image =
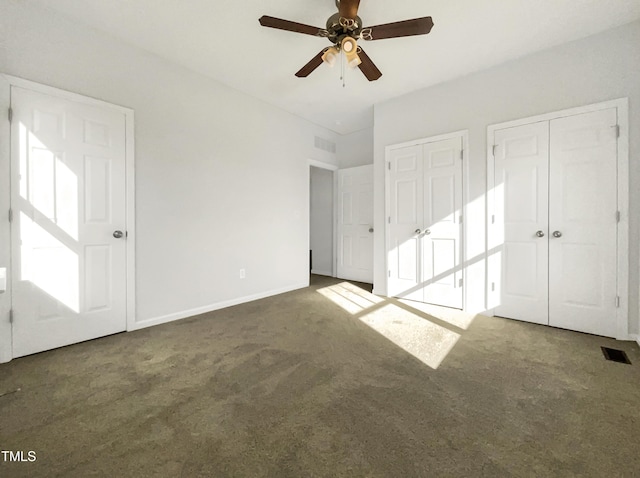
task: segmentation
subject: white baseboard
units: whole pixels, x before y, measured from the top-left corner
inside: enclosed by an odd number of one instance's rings
[[[174,321],[229,307],[265,298],[303,288],[308,287],[308,282],[305,282],[281,288],[241,297],[204,306],[149,319],[146,319],[135,323],[135,326],[131,330],[136,330]]]

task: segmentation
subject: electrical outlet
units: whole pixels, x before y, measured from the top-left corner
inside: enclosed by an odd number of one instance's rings
[[[246,274],[245,269],[240,269],[239,271],[239,275],[240,279],[244,279],[246,276]]]

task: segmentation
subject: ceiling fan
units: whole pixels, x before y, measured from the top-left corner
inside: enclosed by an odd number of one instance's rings
[[[295,74],[298,77],[306,77],[324,62],[332,66],[336,63],[341,53],[345,55],[347,65],[353,68],[358,67],[370,82],[378,79],[383,75],[361,47],[357,44],[358,40],[368,41],[416,35],[428,34],[434,25],[431,17],[425,17],[368,27],[364,27],[361,18],[357,16],[360,0],[335,0],[339,11],[327,20],[325,29],[268,16],[263,16],[258,20],[262,26],[327,38],[333,46],[325,48],[321,51]]]

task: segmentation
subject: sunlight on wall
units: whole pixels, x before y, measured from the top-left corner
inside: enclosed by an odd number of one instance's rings
[[[388,304],[381,308],[364,315],[360,320],[378,332],[389,340],[433,369],[437,369],[444,359],[455,345],[461,335],[435,324],[426,319],[393,304]]]

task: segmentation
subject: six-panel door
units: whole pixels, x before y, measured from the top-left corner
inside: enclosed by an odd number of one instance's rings
[[[388,218],[389,238],[388,264],[389,268],[388,293],[393,296],[461,309],[463,305],[462,260],[462,137],[448,139],[391,150],[389,158],[389,173],[390,214]]]
[[[112,234],[117,230],[125,231],[125,114],[106,108],[92,106],[12,86],[12,207],[14,220],[12,226],[13,296],[13,356],[17,357],[126,330],[125,237],[117,238]]]

